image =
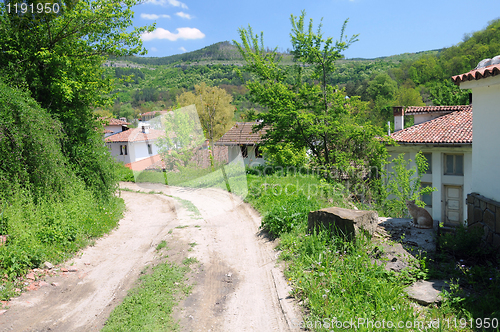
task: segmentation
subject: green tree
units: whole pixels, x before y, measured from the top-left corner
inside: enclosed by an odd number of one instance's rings
[[[196,150],[200,147],[204,140],[203,133],[196,111],[193,107],[188,106],[180,108],[152,120],[153,126],[158,125],[164,130],[165,135],[159,138],[157,144],[159,148],[159,152],[166,165],[168,170],[179,170],[180,168],[188,166]]]
[[[347,38],[344,33],[347,23],[347,19],[342,27],[340,39],[334,42],[331,37],[324,38],[319,24],[317,32],[313,30],[312,20],[305,27],[305,11],[299,17],[291,16],[292,30],[291,34],[293,66],[286,67],[281,65],[282,56],[275,50],[269,51],[264,47],[263,34],[254,36],[251,27],[239,30],[241,42],[235,42],[246,62],[245,69],[255,75],[255,80],[248,82],[247,86],[255,102],[267,108],[269,112],[264,112],[258,115],[264,121],[254,129],[269,125],[271,128],[264,137],[267,145],[276,146],[286,142],[298,150],[305,148],[311,152],[313,165],[327,169],[329,174],[335,169],[361,168],[371,166],[380,166],[383,160],[384,148],[382,143],[374,138],[379,131],[368,123],[358,124],[356,116],[366,105],[357,98],[348,98],[344,91],[335,86],[328,84],[328,74],[335,71],[335,61],[343,57],[341,53],[357,40],[357,35]],[[342,178],[342,171],[332,174],[338,178]]]
[[[397,217],[404,217],[408,215],[406,204],[406,200],[415,200],[418,206],[424,207],[425,203],[421,199],[422,195],[429,194],[437,189],[433,187],[421,188],[421,180],[423,176],[428,168],[428,163],[422,152],[417,152],[415,159],[416,167],[409,168],[412,159],[406,161],[403,154],[399,154],[392,162],[393,171],[388,173],[388,182],[385,189],[386,195],[389,199],[383,201],[385,205],[385,212],[388,216]]]
[[[73,165],[77,174],[83,178],[88,186],[93,188],[96,195],[104,197],[109,196],[115,187],[111,164],[103,156],[107,152],[95,128],[99,126],[91,109],[110,103],[109,93],[114,85],[112,79],[103,79],[104,75],[103,63],[109,55],[119,56],[145,53],[141,40],[141,33],[153,30],[152,26],[131,29],[133,13],[132,6],[139,4],[138,0],[126,0],[119,2],[108,0],[59,1],[60,11],[56,14],[39,14],[33,15],[9,12],[5,5],[11,2],[7,0],[0,6],[0,73],[11,86],[30,91],[32,97],[56,119],[62,122],[65,138],[61,140],[63,151]],[[36,8],[38,2],[26,1],[29,6],[32,2]]]
[[[425,106],[419,91],[416,89],[411,81],[407,81],[399,87],[395,94],[394,106]]]
[[[185,92],[177,97],[177,101],[180,106],[186,106],[194,104],[196,108],[205,137],[209,140],[212,152],[214,141],[218,140],[231,126],[235,107],[231,104],[232,100],[232,96],[223,89],[216,87],[210,87],[203,82],[195,87],[194,92]]]

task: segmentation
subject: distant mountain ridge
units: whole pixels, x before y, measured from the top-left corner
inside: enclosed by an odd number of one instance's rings
[[[125,57],[121,57],[114,60],[131,62],[144,65],[162,65],[196,63],[203,65],[213,62],[220,62],[243,63],[243,58],[235,45],[228,41],[223,41],[205,47],[201,49],[185,53],[162,57],[139,57],[135,56]],[[437,54],[443,49],[432,50],[413,53],[406,53],[382,57],[372,58],[355,58],[340,60],[343,61],[391,61],[414,60],[424,55]],[[283,52],[285,63],[291,62],[291,55]]]

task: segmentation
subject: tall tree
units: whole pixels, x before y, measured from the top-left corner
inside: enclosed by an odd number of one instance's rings
[[[263,34],[254,36],[251,28],[239,30],[241,42],[235,42],[246,62],[245,69],[255,75],[256,79],[247,83],[247,87],[256,102],[267,108],[269,112],[258,114],[264,121],[254,129],[259,129],[266,125],[272,126],[265,136],[266,144],[277,145],[290,143],[297,149],[306,148],[311,151],[314,164],[328,169],[331,175],[331,170],[374,165],[380,166],[383,149],[381,142],[375,139],[376,129],[368,123],[358,124],[356,114],[360,114],[359,110],[366,106],[357,98],[347,98],[343,90],[328,84],[327,75],[335,70],[335,61],[343,57],[341,53],[357,40],[357,35],[345,38],[346,19],[341,31],[340,39],[334,42],[331,37],[323,38],[320,25],[315,33],[312,20],[305,27],[305,11],[299,17],[291,16],[292,31],[290,35],[293,48],[291,52],[295,61],[292,67],[280,66],[281,57],[276,50],[268,51],[264,48]],[[342,172],[335,172],[336,176],[340,179]]]
[[[231,126],[235,107],[231,104],[232,100],[232,96],[223,89],[216,87],[207,86],[204,82],[195,86],[194,92],[185,92],[177,97],[177,101],[180,106],[195,105],[205,137],[209,140],[211,149],[213,152],[213,143],[221,137]]]
[[[141,33],[152,31],[153,26],[128,29],[132,26],[133,8],[140,0],[124,0],[119,2],[110,0],[44,1],[43,11],[33,14],[30,7],[37,8],[41,1],[23,1],[29,10],[13,12],[14,1],[6,0],[0,6],[0,73],[11,86],[30,91],[32,97],[55,118],[62,122],[66,138],[62,140],[63,153],[68,156],[76,171],[94,191],[97,195],[108,194],[114,190],[114,183],[109,171],[112,166],[102,156],[106,151],[95,129],[98,125],[92,112],[92,108],[110,103],[109,93],[114,81],[104,78],[102,65],[109,55],[119,56],[145,53],[141,40]]]

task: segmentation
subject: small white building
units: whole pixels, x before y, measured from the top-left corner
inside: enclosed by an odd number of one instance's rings
[[[165,135],[165,132],[160,130],[150,129],[148,125],[144,125],[139,128],[130,129],[112,135],[105,138],[105,141],[112,155],[119,161],[127,164],[139,161],[154,156],[158,154],[158,147],[156,143],[159,138]]]
[[[397,141],[398,146],[387,146],[391,159],[404,152],[405,158],[413,160],[411,166],[415,166],[415,157],[418,152],[422,151],[428,162],[429,168],[422,178],[422,186],[429,186],[434,187],[438,190],[423,198],[427,209],[432,216],[434,220],[441,221],[446,225],[452,226],[464,223],[467,215],[467,207],[465,203],[466,194],[471,191],[472,183],[472,105],[459,105],[455,106],[432,106],[400,108],[394,108],[395,124],[396,132],[390,136]],[[404,129],[402,127],[404,116],[413,116],[415,125]],[[389,164],[389,172],[392,170]]]
[[[126,118],[114,119],[116,118],[101,118],[101,119],[104,123],[104,137],[107,137],[114,134],[124,131],[129,130],[128,125],[130,125],[131,124],[126,121]]]
[[[468,221],[469,227],[483,227],[486,240],[496,247],[500,247],[500,173],[498,169],[500,162],[500,152],[499,148],[500,142],[500,55],[490,59],[486,59],[480,62],[474,70],[460,75],[453,76],[452,80],[463,89],[471,89],[474,112],[473,128],[474,132],[474,142],[472,152],[472,183],[467,195]]]
[[[265,165],[265,160],[259,148],[259,144],[262,143],[262,137],[266,132],[267,128],[265,127],[261,130],[254,132],[253,127],[257,125],[257,122],[237,122],[234,126],[223,135],[215,144],[217,146],[228,146],[228,161],[230,162],[237,158],[240,154],[243,159],[246,166],[255,167],[253,166]]]

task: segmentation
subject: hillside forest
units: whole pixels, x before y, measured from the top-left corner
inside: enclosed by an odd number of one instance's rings
[[[469,91],[462,91],[451,82],[451,76],[466,72],[474,68],[480,60],[500,54],[500,19],[488,23],[487,27],[482,30],[464,35],[463,41],[452,47],[415,53],[408,53],[373,59],[340,59],[335,62],[335,70],[328,74],[328,84],[344,89],[347,96],[359,96],[361,100],[367,103],[368,118],[373,124],[383,128],[387,132],[387,122],[392,120],[392,106],[455,105],[469,103]],[[184,92],[193,91],[196,85],[204,82],[208,85],[221,88],[231,95],[235,109],[234,121],[249,121],[255,113],[263,111],[262,107],[254,103],[244,84],[251,79],[250,73],[239,70],[245,62],[233,42],[224,41],[192,52],[160,58],[131,56],[121,57],[112,57],[105,63],[105,73],[108,78],[117,79],[116,89],[112,93],[116,98],[113,106],[97,109],[101,115],[126,118],[132,122],[146,112],[168,109],[177,105],[177,97]],[[290,51],[277,52],[282,56],[281,66],[291,66],[293,62]]]

